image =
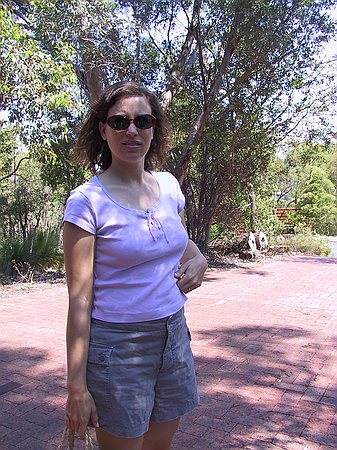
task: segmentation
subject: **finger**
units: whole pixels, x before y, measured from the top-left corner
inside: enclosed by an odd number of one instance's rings
[[[95,427],[99,427],[98,417],[96,409],[93,409],[91,416],[91,420]]]
[[[78,428],[77,432],[80,439],[83,440],[85,439],[85,433],[87,426],[87,424],[81,423],[81,424]]]
[[[66,425],[71,432],[76,432],[77,427],[75,421],[73,420],[72,419],[70,415],[66,414]]]
[[[174,273],[174,277],[179,280],[180,279],[184,276],[184,271],[180,269],[178,271]]]
[[[65,424],[67,428],[70,428],[70,420],[67,415],[66,413],[65,416]]]
[[[181,291],[185,293],[190,291],[191,289],[192,291],[192,286],[189,280],[185,279],[185,277],[182,277],[177,283],[178,286]]]
[[[175,272],[174,276],[178,279],[180,279],[184,277],[186,272],[188,269],[189,265],[189,261],[187,261],[179,267],[179,269]]]
[[[184,292],[189,292],[199,287],[200,287],[201,283],[200,277],[196,275],[192,277],[188,276],[184,277],[180,280],[177,283],[180,290]]]

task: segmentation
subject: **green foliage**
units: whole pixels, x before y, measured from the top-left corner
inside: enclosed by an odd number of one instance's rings
[[[92,100],[106,84],[122,79],[139,80],[165,94],[172,91],[173,98],[168,111],[174,127],[177,146],[171,153],[168,167],[174,172],[182,163],[189,168],[184,185],[187,202],[188,224],[192,237],[206,248],[212,223],[216,222],[223,231],[255,222],[259,228],[275,229],[272,211],[274,204],[273,194],[264,189],[266,173],[278,139],[286,134],[298,111],[309,107],[304,100],[295,100],[294,92],[305,90],[313,83],[311,72],[316,66],[316,57],[321,45],[334,34],[334,25],[325,11],[336,2],[332,0],[285,2],[253,0],[248,2],[233,0],[202,2],[202,10],[198,10],[199,2],[165,0],[161,2],[145,0],[125,1],[96,0],[90,1],[46,0],[7,2],[0,4],[0,56],[4,62],[0,68],[0,108],[8,110],[11,121],[19,125],[19,139],[38,174],[21,173],[16,185],[10,179],[4,183],[2,201],[6,219],[0,219],[4,230],[24,235],[41,222],[45,227],[58,216],[69,190],[86,177],[79,167],[70,167],[69,160],[76,131],[88,99]],[[282,171],[293,181],[292,191],[295,200],[308,179],[309,171],[297,165],[294,172],[286,160]],[[6,175],[13,167],[18,155],[7,147],[0,162]],[[256,193],[256,212],[249,194],[249,184]],[[285,120],[285,107],[289,115]]]
[[[79,105],[76,89],[77,79],[73,67],[71,57],[73,53],[69,49],[69,45],[63,41],[62,45],[56,45],[52,54],[45,48],[43,43],[32,37],[32,24],[28,18],[29,27],[25,28],[25,21],[16,21],[11,5],[1,4],[0,9],[0,56],[3,63],[0,68],[0,92],[2,92],[0,107],[8,110],[11,121],[20,124],[22,143],[36,143],[49,136],[52,128],[52,121],[48,120],[50,113],[56,110],[71,108],[76,109]]]
[[[14,127],[8,127],[4,128],[0,127],[0,178],[6,174],[9,174],[11,171],[16,148],[15,140],[16,132]]]
[[[60,201],[57,191],[53,192],[49,186],[42,179],[41,174],[44,167],[25,152],[19,152],[17,148],[15,129],[11,128],[0,128],[0,134],[3,138],[0,142],[0,173],[3,179],[1,183],[0,200],[1,213],[0,217],[1,255],[0,270],[8,274],[16,272],[24,273],[37,268],[41,269],[57,261],[58,256],[59,230],[64,198]],[[13,170],[20,163],[18,170],[10,176]]]
[[[7,275],[11,275],[16,274],[23,275],[33,270],[39,270],[54,267],[59,267],[62,260],[62,254],[60,253],[59,244],[60,233],[59,229],[41,230],[38,229],[29,231],[26,237],[18,238],[14,236],[7,237],[0,242],[0,273]]]
[[[60,222],[64,198],[60,201],[57,190],[53,193],[51,189],[42,179],[43,166],[25,152],[18,152],[16,141],[16,129],[8,127],[0,129],[0,174],[2,178],[1,184],[0,203],[1,210],[0,223],[0,272],[7,275],[17,274],[26,275],[36,270],[40,270],[60,264],[61,258],[59,251]],[[11,175],[14,168],[18,169]]]
[[[268,237],[277,235],[283,232],[284,228],[284,224],[279,221],[275,213],[275,204],[273,199],[266,197],[260,196],[257,201],[257,208],[256,215],[257,219],[256,224],[256,229],[264,232]]]
[[[55,194],[53,194],[49,186],[44,184],[41,178],[41,165],[32,159],[28,159],[23,161],[17,173],[1,183],[1,188],[0,201],[2,213],[0,219],[0,229],[3,237],[14,236],[18,238],[26,237],[31,230],[37,227],[47,228],[57,222],[60,218],[62,206],[55,201]],[[28,155],[22,154],[17,154],[17,161],[26,157]]]
[[[300,253],[309,255],[328,256],[330,252],[329,244],[326,239],[319,236],[315,235],[310,231],[306,231],[302,230],[302,232],[293,235],[279,236],[274,237],[270,240],[271,250],[277,253],[280,252],[289,252]]]
[[[320,167],[326,172],[329,179],[336,185],[336,163],[334,166],[337,156],[337,145],[330,142],[324,144],[312,141],[306,142],[292,142],[285,156],[284,160],[279,159],[278,164],[282,167],[283,172],[286,176],[283,178],[283,186],[279,185],[279,189],[281,193],[288,193],[293,199],[297,198],[300,192],[302,192],[311,177],[312,169],[316,167]],[[282,180],[279,176],[278,180]]]
[[[275,191],[277,195],[277,206],[281,207],[288,206],[297,206],[297,212],[292,219],[293,223],[301,224],[311,227],[312,231],[325,235],[333,235],[337,234],[336,195],[336,171],[337,145],[329,142],[324,144],[311,141],[304,143],[292,143],[284,158],[275,158],[269,170],[269,176],[275,180]]]
[[[316,167],[312,172],[311,177],[305,188],[304,188],[297,201],[297,212],[298,220],[302,221],[312,228],[316,232],[323,235],[333,235],[337,234],[337,201],[336,190],[332,182],[329,180],[325,171]]]

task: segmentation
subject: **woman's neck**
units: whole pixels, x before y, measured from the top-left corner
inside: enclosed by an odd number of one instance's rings
[[[113,161],[107,170],[103,172],[104,177],[107,181],[109,180],[126,184],[141,184],[147,176],[143,166],[137,165],[132,166],[128,165],[127,166],[116,164]]]

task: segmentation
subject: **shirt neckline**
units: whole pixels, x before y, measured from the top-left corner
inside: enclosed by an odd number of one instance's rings
[[[117,206],[122,209],[131,212],[139,214],[139,213],[147,215],[147,214],[155,211],[160,203],[161,197],[162,192],[160,184],[157,177],[156,176],[156,172],[152,171],[147,172],[154,177],[157,183],[159,190],[159,195],[158,199],[155,203],[155,204],[147,208],[146,210],[133,208],[126,206],[119,202],[114,198],[110,194],[107,190],[103,184],[99,179],[97,175],[94,176],[93,179],[99,186],[107,197]]]

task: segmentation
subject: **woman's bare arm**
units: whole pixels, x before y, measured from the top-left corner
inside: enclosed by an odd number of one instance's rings
[[[63,233],[64,253],[69,299],[69,303],[66,338],[67,342],[67,378],[68,398],[66,408],[66,422],[69,427],[83,438],[89,418],[97,425],[97,418],[96,409],[92,398],[87,389],[86,378],[86,370],[88,351],[92,302],[93,278],[93,269],[95,237],[77,226],[65,221]]]

